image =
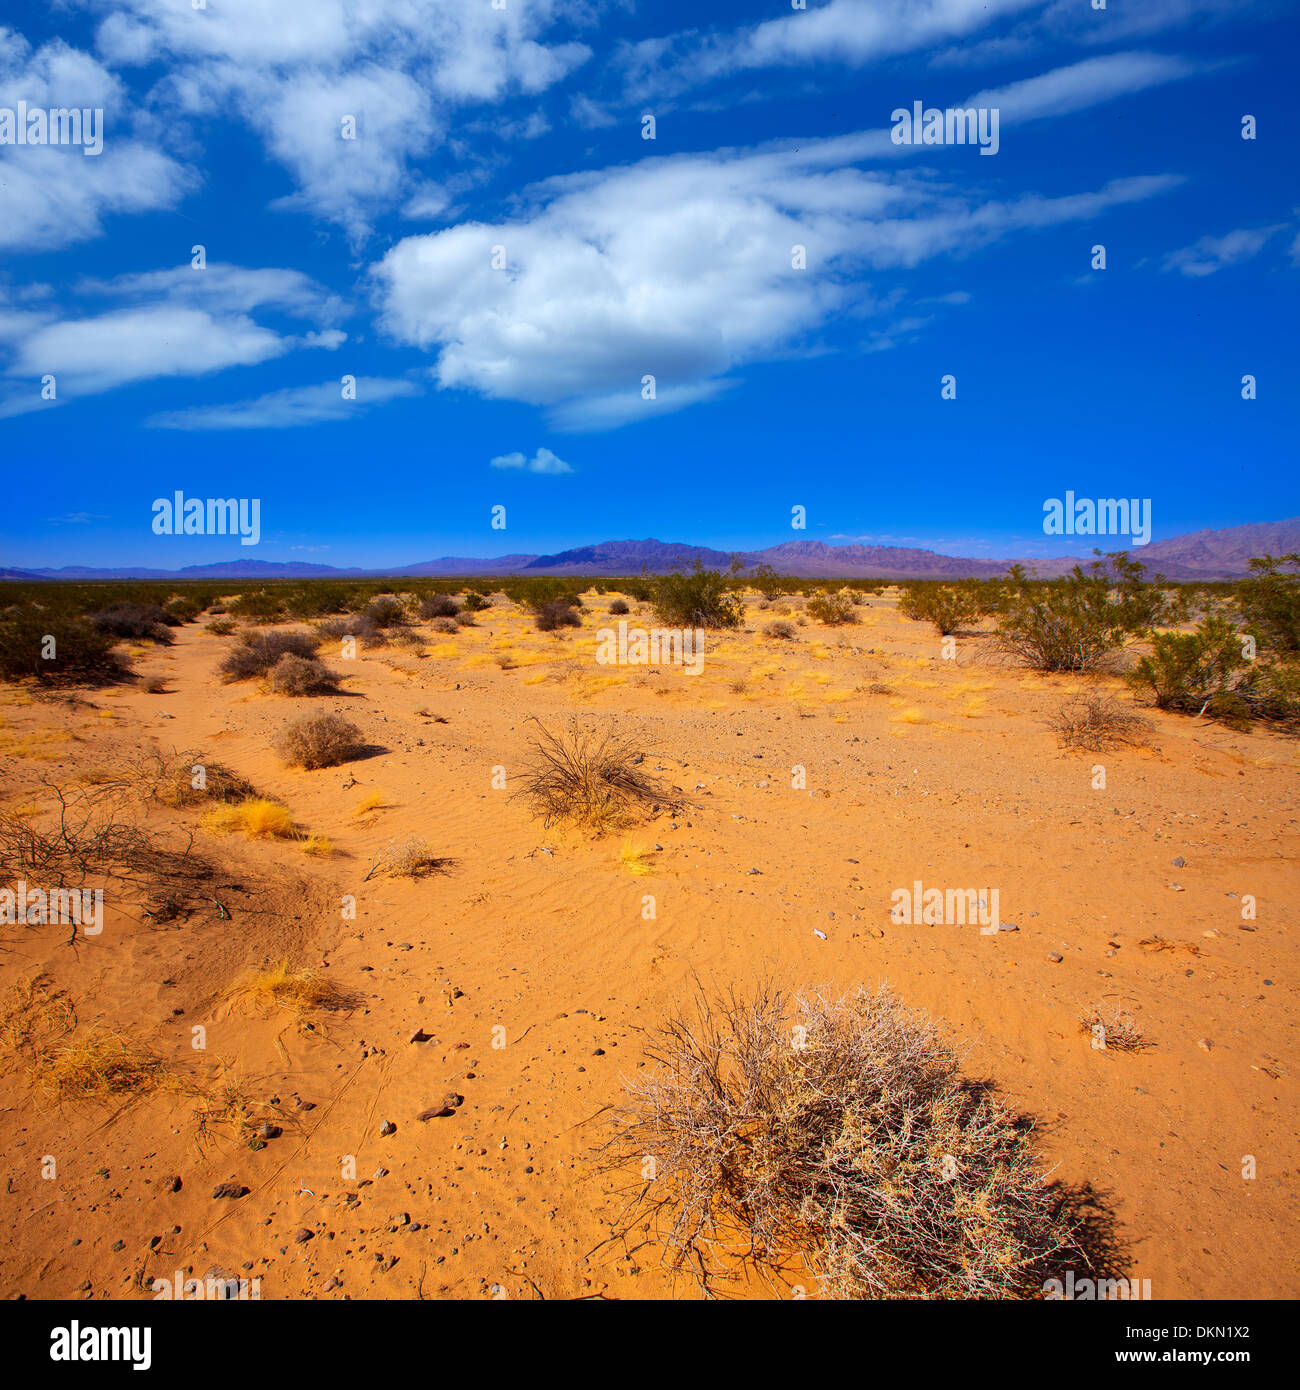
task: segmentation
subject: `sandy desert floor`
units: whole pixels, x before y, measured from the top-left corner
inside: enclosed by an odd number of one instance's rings
[[[1048,720],[1079,680],[1039,676],[1000,664],[987,637],[962,638],[948,661],[929,627],[901,619],[891,593],[869,598],[855,627],[800,626],[795,643],[763,638],[767,614],[750,605],[746,632],[711,637],[704,669],[600,667],[593,654],[613,593],[585,595],[584,629],[546,636],[500,595],[473,627],[340,660],[335,642],[321,656],[345,677],[340,696],[295,701],[215,678],[215,664],[234,639],[185,625],[173,646],[139,648],[135,672],[167,677],[161,695],[133,683],[66,696],[0,689],[2,806],[48,824],[54,783],[87,786],[151,748],[220,760],[334,846],[326,858],[304,854],[300,841],[209,834],[195,809],[140,812],[158,833],[188,835],[213,869],[173,921],[110,895],[102,934],[69,942],[68,927],[0,927],[0,988],[8,999],[35,975],[75,1009],[78,1033],[110,1028],[157,1052],[179,1080],[119,1106],[55,1099],[34,1084],[18,1025],[0,1031],[1,1290],[7,1298],[143,1298],[177,1271],[259,1279],[261,1298],[693,1298],[662,1266],[660,1247],[608,1242],[620,1201],[587,1159],[625,1076],[639,1068],[642,1035],[701,982],[845,988],[882,982],[943,1022],[978,1074],[1038,1121],[1037,1146],[1062,1181],[1096,1190],[1131,1277],[1150,1280],[1153,1298],[1283,1298],[1297,1295],[1298,1140],[1295,1068],[1298,751],[1294,740],[1152,712],[1152,746],[1098,754],[1061,751]],[[511,788],[538,719],[555,728],[572,714],[612,716],[645,744],[648,765],[697,805],[602,839],[543,825]],[[269,743],[290,717],[323,706],[342,709],[374,746],[366,758],[317,772],[285,769]],[[890,894],[919,880],[927,886],[998,888],[1005,932],[893,923]],[[248,970],[283,959],[329,978],[354,1007],[304,1013],[255,1004],[235,991]],[[1133,1013],[1152,1046],[1135,1054],[1093,1049],[1080,1015],[1116,1003]],[[376,852],[414,834],[450,862],[418,880],[365,875]],[[789,1285],[745,1276],[739,1296],[789,1296]],[[248,1122],[272,1125],[262,1148],[248,1146]]]

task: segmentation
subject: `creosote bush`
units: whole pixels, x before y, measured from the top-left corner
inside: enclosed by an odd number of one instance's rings
[[[651,580],[652,588],[651,600],[657,618],[665,624],[684,628],[735,629],[743,623],[744,609],[742,601],[733,591],[734,577],[721,571],[705,569],[698,560],[691,570],[676,570]]]
[[[0,611],[0,678],[8,682],[30,677],[43,684],[104,684],[120,679],[128,668],[123,658],[113,650],[116,637],[96,627],[83,618],[67,612],[47,610],[35,604],[23,604]]]
[[[1008,654],[1034,668],[1046,671],[1091,671],[1131,637],[1144,633],[1170,617],[1170,603],[1159,582],[1147,583],[1143,566],[1118,552],[1091,564],[1086,571],[1077,564],[1064,579],[1040,583],[1028,580],[1021,566],[1013,566],[1008,575],[1011,587],[999,610],[998,645]]]
[[[581,627],[581,617],[570,599],[558,598],[544,601],[536,607],[536,626],[538,631],[545,632],[554,631],[562,627]]]
[[[791,641],[797,639],[797,627],[789,621],[779,619],[766,624],[762,630],[763,636],[770,639]]]
[[[1027,1124],[1001,1105],[984,1085],[962,1079],[958,1060],[928,1018],[907,1009],[884,988],[831,998],[761,987],[751,996],[698,997],[694,1011],[675,1016],[653,1035],[646,1052],[654,1067],[632,1077],[603,1158],[608,1168],[653,1166],[623,1220],[623,1230],[658,1229],[674,1268],[693,1274],[707,1292],[726,1273],[726,1253],[745,1252],[759,1266],[788,1269],[794,1259],[808,1264],[829,1298],[1008,1298],[1040,1295],[1046,1263],[1075,1240],[1070,1221],[1029,1145]]]
[[[814,596],[807,601],[806,612],[826,625],[833,626],[857,623],[859,619],[851,597],[843,593],[827,593]]]
[[[980,617],[988,608],[978,589],[970,585],[910,585],[905,587],[899,602],[899,612],[907,618],[932,623],[940,635],[952,635]]]
[[[334,766],[357,755],[364,747],[360,731],[351,721],[338,713],[317,712],[295,720],[282,731],[276,741],[276,751],[288,765],[311,769]]]
[[[609,607],[609,613],[614,616],[620,616],[629,614],[629,606],[624,599],[619,598],[612,601]]]
[[[1226,619],[1217,616],[1204,619],[1192,633],[1152,633],[1152,654],[1143,657],[1128,677],[1132,686],[1152,698],[1157,708],[1211,717],[1244,729],[1254,718],[1290,725],[1300,722],[1300,667],[1293,663],[1253,661],[1245,654],[1243,637]]]

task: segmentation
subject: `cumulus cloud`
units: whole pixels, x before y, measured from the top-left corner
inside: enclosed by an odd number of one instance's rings
[[[397,399],[421,394],[419,385],[406,380],[362,377],[355,380],[355,397],[345,399],[340,382],[327,382],[317,385],[282,389],[255,398],[222,405],[206,406],[156,414],[144,422],[149,427],[188,431],[288,428],[356,419],[370,407]]]
[[[434,353],[433,373],[440,386],[550,407],[556,428],[602,428],[694,403],[724,389],[730,372],[748,362],[777,359],[801,348],[835,315],[871,307],[867,273],[905,270],[937,255],[965,254],[1012,232],[1095,216],[1109,207],[1153,197],[1179,182],[1167,175],[1116,180],[1100,190],[1054,198],[1029,195],[1003,201],[970,199],[924,174],[860,170],[849,162],[890,143],[879,131],[834,140],[647,160],[632,166],[550,180],[528,192],[524,213],[505,224],[468,223],[398,242],[373,269],[382,325],[392,338]],[[496,246],[505,248],[505,268],[493,268]],[[795,268],[802,246],[807,269]]]
[[[531,459],[521,452],[514,452],[493,458],[489,463],[493,469],[526,471],[537,474],[550,475],[570,474],[574,472],[573,468],[547,448],[539,447]]]
[[[1284,223],[1270,227],[1255,229],[1240,229],[1220,237],[1206,236],[1187,247],[1170,253],[1164,260],[1164,270],[1176,270],[1189,277],[1205,277],[1229,266],[1253,259],[1276,233],[1284,229]]]
[[[550,28],[581,10],[572,0],[534,0],[497,9],[486,3],[449,4],[442,0],[325,0],[295,6],[291,24],[280,7],[261,0],[223,0],[199,16],[172,0],[118,0],[117,9],[98,26],[97,42],[107,61],[121,66],[166,62],[170,68],[156,95],[185,115],[209,117],[213,111],[233,111],[258,132],[270,156],[290,171],[298,187],[280,206],[300,207],[343,226],[355,243],[364,238],[376,214],[405,199],[412,186],[411,164],[440,145],[457,108],[541,93],[589,59],[591,50],[577,41],[544,42]],[[355,120],[355,139],[345,138],[345,117]]]
[[[0,146],[0,185],[3,189],[4,215],[0,219],[0,250],[44,252],[98,236],[106,216],[172,207],[198,182],[195,176],[134,129],[140,119],[128,101],[120,81],[92,57],[56,39],[35,50],[21,35],[0,27],[0,106],[12,110],[23,100],[31,108],[84,108],[104,110],[103,152],[88,157],[79,146]]]

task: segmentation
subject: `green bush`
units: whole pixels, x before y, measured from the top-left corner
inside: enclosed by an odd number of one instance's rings
[[[909,585],[904,588],[899,604],[899,613],[910,619],[932,623],[940,635],[951,635],[978,619],[989,606],[977,589],[968,584],[935,586],[931,585]]]
[[[808,600],[805,611],[828,626],[851,624],[859,621],[852,598],[845,593],[835,592],[820,594]]]
[[[1237,585],[1237,597],[1240,610],[1249,630],[1260,645],[1284,654],[1300,651],[1300,554],[1289,553],[1277,558],[1268,555],[1250,560],[1252,575]]]
[[[0,612],[0,679],[12,682],[29,676],[44,684],[67,683],[104,683],[120,678],[126,669],[125,661],[113,651],[115,637],[73,613],[48,611],[35,604],[24,604]]]
[[[705,569],[698,560],[690,571],[675,570],[653,580],[652,601],[657,618],[667,624],[683,628],[732,629],[740,627],[744,617],[743,603],[733,591],[734,576],[715,570]]]
[[[1009,588],[999,609],[998,640],[1004,652],[1042,671],[1090,671],[1129,639],[1170,618],[1170,607],[1160,581],[1146,582],[1144,567],[1121,554],[1091,563],[1087,571],[1077,564],[1064,579],[1042,582],[1029,581],[1021,566],[1013,566],[1008,576]]]
[[[1243,650],[1243,635],[1220,616],[1205,619],[1193,633],[1153,633],[1151,655],[1143,657],[1128,678],[1135,688],[1149,695],[1160,709],[1207,715],[1238,727],[1245,727],[1254,719],[1293,723],[1300,712],[1300,668],[1293,664],[1269,664],[1251,661]]]

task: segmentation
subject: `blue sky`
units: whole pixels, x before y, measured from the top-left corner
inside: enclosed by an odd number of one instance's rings
[[[201,11],[175,0],[10,0],[0,38],[0,106],[103,108],[104,151],[0,144],[0,417],[6,486],[0,564],[175,566],[238,558],[374,566],[455,554],[490,555],[645,536],[747,549],[795,539],[922,545],[975,557],[1080,553],[1088,546],[1042,536],[1043,500],[1055,496],[1151,498],[1154,537],[1300,514],[1296,463],[1300,104],[1294,7],[1275,0],[961,0],[756,0],[698,5],[551,0],[208,0]],[[153,535],[151,502],[181,489],[188,496],[261,498],[262,542],[253,550],[219,537]],[[999,147],[894,144],[891,114],[914,104],[998,110]],[[489,529],[495,504],[506,506],[507,530]],[[807,530],[790,529],[794,504],[807,508]]]

